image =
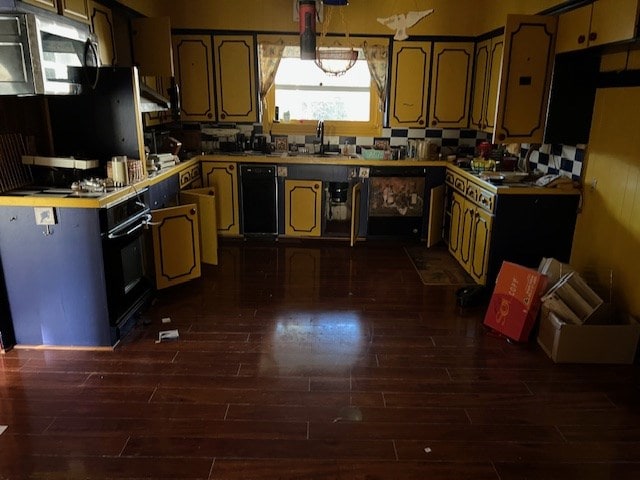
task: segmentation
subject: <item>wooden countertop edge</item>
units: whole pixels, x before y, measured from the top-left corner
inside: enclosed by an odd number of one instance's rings
[[[501,185],[497,186],[476,176],[471,172],[454,165],[448,164],[447,168],[466,179],[471,181],[486,190],[501,195],[581,195],[580,189],[574,187],[566,184],[561,187],[520,186]]]
[[[337,165],[370,167],[374,166],[389,167],[445,167],[470,180],[479,185],[486,190],[501,195],[580,195],[580,189],[572,188],[518,187],[496,186],[475,176],[470,172],[444,161],[410,160],[369,160],[339,156],[335,157],[292,156],[211,154],[197,156],[182,162],[153,176],[129,186],[123,187],[98,198],[81,198],[39,197],[0,195],[0,206],[54,207],[63,208],[104,208],[125,198],[135,195],[141,190],[193,166],[200,162],[213,161],[238,163],[259,163],[283,165]]]

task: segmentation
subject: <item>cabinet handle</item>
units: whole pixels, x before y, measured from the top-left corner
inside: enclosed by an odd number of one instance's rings
[[[578,44],[582,44],[584,43],[586,39],[585,35],[579,35],[577,40]]]
[[[418,121],[419,126],[420,125],[424,125],[425,121],[424,123],[424,119],[423,121],[422,119]]]
[[[506,136],[504,133],[502,133],[498,135],[498,139],[501,140],[505,140]]]
[[[194,215],[196,214],[196,210],[197,209],[193,208],[189,210],[190,214],[190,215]]]
[[[315,184],[313,188],[316,190],[320,189],[319,188],[319,185],[317,184]]]
[[[592,41],[596,40],[598,36],[597,32],[591,32],[589,35],[589,40]]]
[[[233,171],[234,169],[234,165],[229,165],[228,168],[229,171]]]
[[[221,119],[225,119],[226,118],[226,114],[223,113],[220,115]]]
[[[211,119],[213,117],[212,113],[208,113],[207,116],[207,118]],[[224,114],[223,113],[222,118],[224,118]]]
[[[431,123],[432,126],[436,126],[437,125],[437,121],[433,120]]]

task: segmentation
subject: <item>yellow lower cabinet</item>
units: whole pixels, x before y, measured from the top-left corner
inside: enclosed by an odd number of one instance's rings
[[[486,281],[488,262],[491,233],[493,218],[491,214],[479,208],[475,209],[473,221],[473,237],[471,255],[469,266],[469,272],[474,279],[480,284],[484,285]]]
[[[321,236],[322,181],[317,180],[285,180],[285,234],[289,236],[308,237]]]
[[[180,206],[152,211],[152,232],[154,252],[156,288],[163,289],[200,277],[201,273],[199,237],[198,212],[196,204],[189,204]]]
[[[237,169],[235,163],[205,161],[201,163],[202,171],[203,184],[208,187],[213,187],[216,193],[216,217],[218,234],[222,236],[238,236],[240,231],[238,200],[238,186]]]
[[[464,200],[462,209],[461,230],[460,249],[456,258],[469,273],[473,248],[473,234],[476,206],[468,200]]]
[[[180,191],[180,200],[181,204],[196,204],[198,212],[199,233],[201,260],[204,263],[218,265],[218,247],[216,213],[216,202],[215,191],[213,187],[209,187]]]
[[[459,260],[460,256],[462,233],[462,222],[463,216],[464,198],[456,192],[453,192],[450,200],[451,204],[449,208],[450,214],[450,222],[448,243],[449,251],[455,258]]]

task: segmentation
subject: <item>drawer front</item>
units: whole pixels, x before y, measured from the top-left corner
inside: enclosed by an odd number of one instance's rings
[[[488,212],[493,213],[495,209],[495,201],[496,195],[493,193],[483,189],[479,188],[478,187],[476,201],[478,205]]]
[[[184,188],[193,182],[201,177],[199,164],[198,164],[188,169],[183,170],[180,174],[180,189]]]

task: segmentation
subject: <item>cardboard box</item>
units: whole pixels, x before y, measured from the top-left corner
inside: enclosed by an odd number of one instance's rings
[[[547,279],[547,287],[551,288],[565,275],[574,271],[574,270],[569,264],[563,263],[553,258],[544,257],[541,261],[538,268],[539,273],[546,275]]]
[[[588,325],[577,325],[565,322],[561,319],[551,310],[543,305],[537,342],[555,363],[633,364],[640,334],[640,324],[631,316],[616,324]],[[597,310],[601,316],[608,310],[610,316],[614,315],[608,303]]]
[[[542,298],[542,303],[555,313],[563,320],[576,324],[583,324],[602,323],[592,318],[593,314],[597,311],[604,302],[586,283],[577,272],[572,272],[565,275],[553,286],[548,291]]]
[[[485,316],[484,324],[493,329],[516,341],[527,341],[534,325],[539,311],[541,296],[547,284],[545,275],[533,269],[528,268],[509,262],[503,262],[496,281],[496,285]]]

